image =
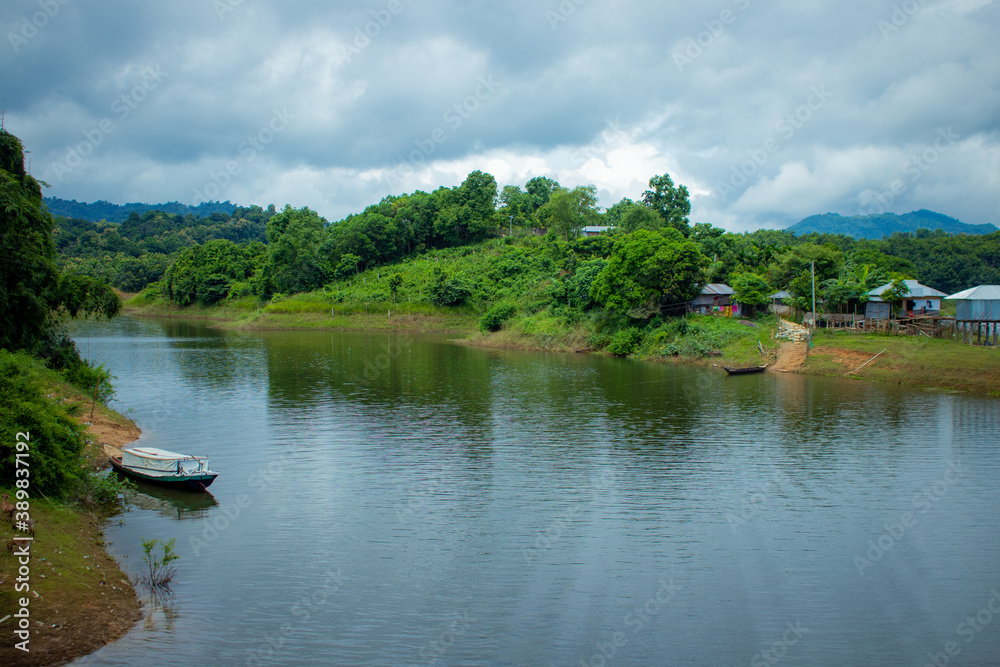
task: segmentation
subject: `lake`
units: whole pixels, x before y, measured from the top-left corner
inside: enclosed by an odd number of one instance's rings
[[[120,318],[111,323],[77,322],[71,332],[84,356],[104,364],[117,378],[116,406],[144,430],[139,444],[210,457],[219,477],[206,496],[144,488],[131,511],[107,524],[111,550],[133,576],[143,570],[141,538],[176,539],[178,571],[170,598],[150,604],[151,613],[123,639],[73,663],[81,665],[646,665],[1000,665],[1000,401],[983,397],[935,393],[867,382],[776,373],[729,377],[719,368],[648,363],[585,355],[475,349],[448,342],[448,336],[327,331],[230,332],[193,322]]]

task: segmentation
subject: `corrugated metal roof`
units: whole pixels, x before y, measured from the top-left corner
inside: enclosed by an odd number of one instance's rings
[[[586,226],[581,229],[585,233],[602,233],[610,229],[615,228],[612,226]]]
[[[903,282],[908,286],[910,291],[905,298],[935,298],[946,297],[945,293],[921,284],[915,280],[904,280]],[[882,301],[878,297],[882,292],[892,286],[891,282],[867,292],[867,294],[872,297],[871,301]]]
[[[948,299],[966,300],[1000,300],[1000,285],[982,285],[967,289],[944,298]]]
[[[769,296],[768,299],[787,299],[791,297],[790,291],[786,290],[782,290],[778,292]]]
[[[702,295],[732,295],[734,292],[733,288],[725,284],[713,283],[704,286],[701,292]]]

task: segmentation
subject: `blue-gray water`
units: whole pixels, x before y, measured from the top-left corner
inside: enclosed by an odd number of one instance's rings
[[[131,574],[142,567],[140,538],[176,539],[180,561],[173,596],[122,639],[75,664],[128,665],[849,665],[1000,664],[1000,404],[994,399],[923,392],[872,383],[777,374],[728,377],[718,369],[651,364],[577,355],[488,351],[454,345],[441,336],[323,332],[222,332],[192,324],[122,318],[110,324],[81,323],[73,334],[84,355],[103,363],[117,376],[118,403],[143,428],[142,444],[209,456],[220,476],[206,497],[152,491],[105,534]]]

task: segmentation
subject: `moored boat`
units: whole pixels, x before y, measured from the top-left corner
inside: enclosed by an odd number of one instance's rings
[[[768,364],[765,364],[760,366],[746,367],[723,367],[729,375],[734,375],[756,373],[762,372],[767,368]]]
[[[204,492],[219,474],[209,469],[209,461],[207,457],[198,457],[150,447],[138,447],[119,450],[105,444],[105,451],[113,468],[124,475],[152,483],[170,487]]]

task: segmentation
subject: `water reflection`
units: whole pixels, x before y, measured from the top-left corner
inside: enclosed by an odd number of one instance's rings
[[[327,332],[217,332],[182,323],[127,320],[83,327],[76,339],[119,378],[119,397],[144,430],[143,444],[208,454],[221,474],[210,499],[145,491],[143,503],[106,534],[129,568],[141,565],[141,538],[177,539],[179,570],[172,600],[122,640],[97,652],[93,664],[360,664],[518,664],[713,665],[750,664],[799,622],[810,631],[788,649],[782,664],[921,664],[954,637],[956,625],[980,608],[1000,579],[999,405],[996,400],[908,391],[900,386],[772,373],[729,378],[720,368],[652,364],[582,355],[483,350],[449,344],[440,336]],[[961,650],[966,664],[990,664],[1000,652],[1000,634],[983,632]],[[670,587],[669,602],[655,599],[663,581]],[[916,517],[900,534],[902,512]],[[636,625],[636,607],[653,609]],[[872,560],[859,575],[855,557]],[[882,539],[881,556],[868,544]]]
[[[210,492],[196,492],[165,487],[127,477],[116,471],[111,471],[120,479],[127,479],[137,486],[137,491],[131,503],[140,509],[157,512],[163,516],[183,520],[201,519],[207,517],[211,508],[218,506],[218,502]]]

